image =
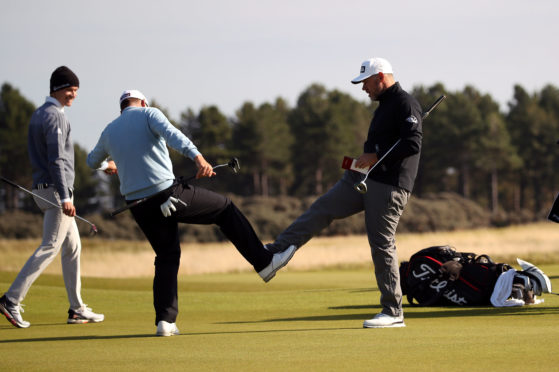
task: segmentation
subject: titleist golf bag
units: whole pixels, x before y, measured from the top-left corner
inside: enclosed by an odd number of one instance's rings
[[[423,249],[411,256],[410,260],[402,262],[400,266],[401,287],[403,294],[407,296],[408,302],[413,305],[423,306],[458,305],[463,306],[490,305],[490,299],[498,277],[504,272],[513,267],[502,263],[496,263],[487,255],[476,255],[472,253],[458,252],[450,246],[434,246]],[[520,291],[520,296],[527,297],[526,291]]]

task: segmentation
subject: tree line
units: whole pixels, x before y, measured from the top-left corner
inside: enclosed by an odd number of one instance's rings
[[[419,198],[442,192],[454,192],[481,205],[495,215],[500,213],[529,214],[539,218],[548,210],[559,187],[556,171],[558,161],[556,141],[559,137],[559,89],[551,84],[532,94],[517,84],[505,113],[491,96],[480,92],[471,85],[460,91],[448,91],[441,82],[430,86],[415,86],[411,92],[425,109],[442,94],[448,97],[425,121],[422,153],[418,177],[413,194]],[[217,191],[245,196],[255,195],[269,197],[290,195],[304,197],[323,193],[338,180],[342,172],[341,163],[344,156],[359,156],[377,103],[359,101],[338,90],[329,90],[320,84],[312,84],[301,93],[293,107],[281,98],[258,105],[245,101],[232,117],[226,117],[215,104],[203,107],[197,112],[188,108],[177,118],[171,118],[165,109],[152,100],[152,105],[160,108],[176,127],[192,139],[210,163],[217,165],[237,156],[242,166],[237,176],[222,169],[216,178],[196,181]],[[35,106],[9,83],[3,83],[0,94],[0,174],[24,186],[31,187],[31,172],[27,151],[27,127]],[[117,179],[104,177],[100,172],[90,171],[85,162],[87,152],[76,143],[75,147],[76,189],[76,205],[79,210],[90,212],[101,208],[110,209],[122,204]],[[0,185],[0,196],[5,210],[34,208],[31,202],[6,185]],[[188,177],[196,172],[193,163],[171,150],[175,175]]]

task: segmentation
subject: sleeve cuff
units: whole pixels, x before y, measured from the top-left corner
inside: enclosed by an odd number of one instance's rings
[[[192,160],[195,160],[193,159],[197,156],[202,154],[197,150],[191,150],[187,156]]]
[[[105,159],[101,164],[99,168],[96,169],[103,171],[107,169],[108,167],[108,163]]]

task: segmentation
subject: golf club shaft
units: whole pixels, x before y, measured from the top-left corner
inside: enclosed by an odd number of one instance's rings
[[[401,139],[398,139],[383,155],[368,171],[365,176],[364,179],[366,179],[371,171],[380,163],[381,163],[384,158],[390,153],[391,153],[396,146],[401,142]],[[442,100],[446,98],[446,96],[442,95],[429,107],[427,111],[425,111],[422,115],[422,120],[423,120],[428,117],[431,112],[442,102]]]
[[[446,97],[445,95],[441,95],[428,109],[427,111],[422,114],[422,120],[426,119],[429,115]]]
[[[19,189],[45,202],[50,205],[60,209],[63,209],[61,205],[56,204],[49,200],[36,194],[29,190],[28,190],[21,186],[1,176],[1,180],[9,184],[14,187]],[[75,217],[76,218],[90,225],[93,231],[97,232],[97,229],[95,225],[89,221],[82,217],[76,214]]]
[[[229,166],[229,163],[227,163],[223,164],[217,165],[212,168],[213,170],[217,169],[221,167]],[[194,175],[190,177],[185,180],[184,182],[188,182],[196,178],[196,175]]]
[[[143,203],[154,196],[159,194],[160,193],[156,193],[156,194],[143,198],[137,200],[131,203],[117,209],[109,214],[113,217],[120,213],[136,206]],[[231,166],[231,162],[227,162],[229,163],[220,164],[213,167],[211,168],[214,170],[221,167],[227,166]],[[188,182],[192,180],[197,176],[195,175],[194,175],[181,182]],[[173,185],[177,184],[177,183],[176,179],[173,184]]]

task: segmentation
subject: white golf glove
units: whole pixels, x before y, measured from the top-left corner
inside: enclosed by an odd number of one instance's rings
[[[160,208],[164,217],[168,217],[171,216],[172,212],[176,211],[176,206],[172,203],[178,203],[179,201],[178,199],[172,196],[170,196],[167,200],[167,201],[160,205]]]

